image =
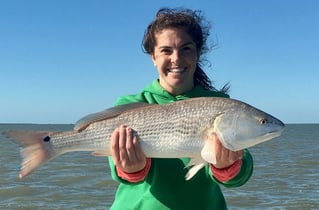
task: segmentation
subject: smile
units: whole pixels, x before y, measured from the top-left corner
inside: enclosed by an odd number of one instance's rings
[[[173,69],[169,69],[168,71],[172,73],[182,73],[187,69],[185,68],[175,68]]]

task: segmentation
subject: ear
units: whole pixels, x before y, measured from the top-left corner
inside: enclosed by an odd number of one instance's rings
[[[155,54],[150,54],[150,56],[154,64],[155,66],[156,64],[156,59],[154,55]]]

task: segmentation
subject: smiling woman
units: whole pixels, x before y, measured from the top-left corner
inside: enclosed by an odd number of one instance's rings
[[[209,48],[207,42],[210,30],[210,23],[202,16],[200,11],[194,11],[185,9],[178,13],[166,8],[163,8],[158,11],[156,18],[148,27],[144,35],[143,42],[143,47],[145,52],[151,55],[153,62],[157,47],[161,49],[161,53],[172,56],[173,59],[176,59],[176,55],[172,55],[173,51],[172,47],[174,47],[181,51],[182,58],[192,53],[191,59],[195,60],[196,70],[194,73],[194,83],[199,84],[208,90],[216,90],[212,85],[211,81],[203,70],[202,65],[207,62],[204,55],[209,52]],[[179,33],[178,35],[186,36],[186,40],[182,39],[184,43],[180,44],[181,40],[176,40],[176,34],[174,39],[172,32],[172,28],[174,33]],[[223,92],[227,92],[229,86],[224,86]],[[171,34],[170,39],[165,40],[163,39],[167,36]],[[163,43],[159,43],[158,37],[162,39]],[[194,16],[190,20],[188,15]],[[172,41],[176,41],[180,43],[176,43]],[[169,43],[169,41],[174,43]],[[181,46],[176,46],[178,44]]]
[[[193,171],[186,167],[195,163],[188,158],[179,158],[167,159],[146,157],[139,143],[139,130],[134,126],[121,125],[113,131],[110,142],[111,156],[109,160],[112,178],[120,183],[111,209],[227,209],[226,203],[218,184],[230,187],[237,187],[246,183],[252,174],[253,166],[252,158],[248,150],[232,151],[224,147],[213,132],[203,138],[210,139],[212,143],[209,151],[213,150],[217,156],[209,158],[216,159],[216,163],[202,164],[200,168],[194,167],[198,173],[190,180],[186,181],[184,177]],[[145,52],[149,54],[156,67],[159,76],[152,83],[137,94],[120,97],[115,105],[120,105],[138,102],[153,104],[164,104],[195,97],[230,97],[223,91],[217,91],[204,71],[201,64],[204,60],[203,56],[208,50],[206,42],[209,32],[209,26],[200,12],[186,9],[173,9],[165,8],[159,10],[154,20],[148,26],[143,38],[143,45]],[[179,129],[173,119],[164,127]],[[190,126],[186,122],[183,126]]]

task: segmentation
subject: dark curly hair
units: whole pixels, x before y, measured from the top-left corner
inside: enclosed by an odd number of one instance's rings
[[[155,20],[150,23],[145,31],[142,43],[143,50],[145,53],[152,54],[154,53],[154,49],[156,45],[156,41],[155,34],[167,28],[183,28],[192,38],[196,45],[197,49],[200,53],[200,58],[197,64],[195,73],[194,74],[194,81],[195,85],[199,84],[200,85],[207,90],[212,90],[216,91],[216,87],[213,87],[212,82],[203,70],[201,66],[208,62],[204,55],[211,50],[207,44],[207,40],[211,26],[209,22],[207,22],[203,16],[201,11],[180,8],[174,9],[166,8],[162,8],[157,12]],[[228,90],[228,85],[225,85],[221,91],[226,93]]]

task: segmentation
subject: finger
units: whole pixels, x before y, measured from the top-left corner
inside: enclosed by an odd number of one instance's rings
[[[237,152],[235,152],[229,151],[228,158],[229,163],[232,163],[238,160],[239,158],[239,156]]]
[[[228,160],[229,163],[232,164],[238,160],[242,158],[243,154],[243,150],[239,151],[234,151],[236,152],[227,149],[225,149],[229,151],[227,151],[227,155],[224,156],[225,160]],[[224,153],[226,154],[226,152]]]
[[[232,151],[224,147],[223,146],[222,153],[222,157],[224,160],[228,160],[231,163],[237,161],[239,158],[240,160],[241,155],[241,152],[239,151]]]
[[[133,143],[135,151],[135,153],[137,160],[142,161],[140,160],[145,160],[146,158],[144,153],[141,147],[137,137],[135,134],[133,138]]]
[[[243,157],[245,152],[244,150],[240,150],[242,151],[238,151],[240,152],[240,156]]]
[[[119,152],[120,160],[121,162],[125,162],[129,159],[128,158],[126,147],[126,126],[122,125],[124,126],[120,126],[119,133]]]
[[[215,146],[215,153],[216,159],[217,161],[222,159],[223,153],[223,147],[221,143],[216,135],[217,134],[214,134]]]
[[[132,129],[130,128],[126,128],[126,150],[127,156],[130,162],[134,162],[136,161],[136,157],[134,149],[133,140]]]
[[[236,152],[237,154],[237,159],[242,159],[244,154],[244,150],[241,150]]]
[[[115,165],[117,165],[119,161],[120,158],[119,153],[119,130],[117,127],[113,132],[111,136],[110,145],[111,143],[110,151],[111,149],[111,155],[113,159]]]

